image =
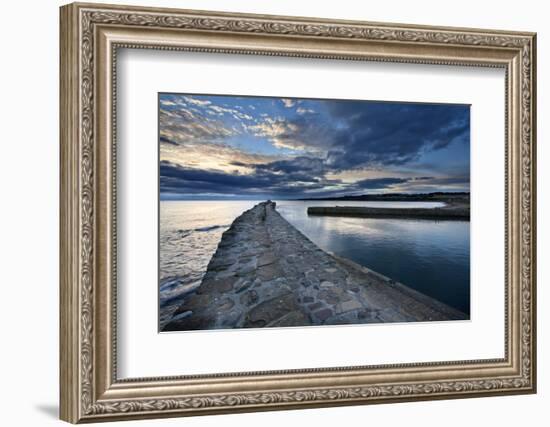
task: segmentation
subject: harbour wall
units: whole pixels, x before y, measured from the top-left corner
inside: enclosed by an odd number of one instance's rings
[[[370,207],[348,206],[335,206],[333,207],[309,207],[307,211],[308,215],[341,216],[360,217],[383,218],[410,218],[427,219],[450,220],[469,220],[470,216],[470,212],[469,208],[463,207],[422,208],[382,208]]]

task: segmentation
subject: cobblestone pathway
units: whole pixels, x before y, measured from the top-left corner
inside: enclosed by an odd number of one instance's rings
[[[218,247],[209,264],[204,278],[196,293],[189,296],[175,312],[171,320],[165,327],[165,331],[232,328],[270,327],[347,324],[386,322],[398,322],[466,319],[466,315],[416,291],[365,268],[327,253],[319,248],[283,218],[277,211],[273,202],[263,202],[242,214],[223,235]]]

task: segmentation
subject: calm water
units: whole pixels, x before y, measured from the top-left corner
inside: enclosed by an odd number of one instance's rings
[[[277,201],[277,210],[292,224],[321,248],[352,260],[446,303],[466,313],[470,311],[470,293],[469,222],[402,219],[384,219],[307,216],[307,206],[318,206],[425,207],[438,207],[441,203],[423,202],[343,202]],[[161,325],[167,321],[184,296],[198,287],[211,257],[215,251],[222,234],[236,217],[255,205],[257,201],[162,201],[160,207],[160,318]]]
[[[307,216],[307,206],[333,206],[338,204],[344,206],[413,207],[437,207],[441,204],[424,202],[308,202],[284,201],[278,203],[278,211],[292,224],[321,248],[352,260],[437,299],[468,314],[470,310],[470,223],[466,221],[440,221],[432,220]]]

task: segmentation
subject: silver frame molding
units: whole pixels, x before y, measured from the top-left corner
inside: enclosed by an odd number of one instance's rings
[[[60,350],[61,418],[71,423],[298,408],[529,393],[536,392],[536,260],[535,105],[536,35],[532,33],[345,21],[76,3],[61,7],[60,120],[61,151],[60,252]],[[505,338],[503,359],[240,373],[161,378],[116,379],[116,60],[118,48],[151,49],[307,57],[330,59],[496,67],[506,69],[506,86],[502,92],[506,100],[505,183],[506,188],[505,229]]]

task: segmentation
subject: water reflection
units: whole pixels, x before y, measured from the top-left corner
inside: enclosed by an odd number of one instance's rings
[[[324,249],[345,257],[403,283],[469,314],[470,306],[470,261],[469,257],[470,237],[470,223],[466,221],[446,221],[411,219],[362,218],[321,216],[307,216],[307,206],[334,206],[335,202],[307,202],[283,201],[278,203],[277,209],[290,222],[311,240]],[[343,206],[373,206],[373,202],[339,202]],[[436,207],[420,203],[420,207]]]

